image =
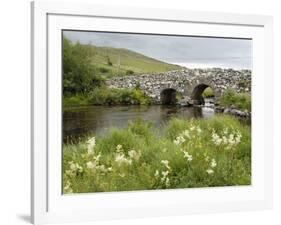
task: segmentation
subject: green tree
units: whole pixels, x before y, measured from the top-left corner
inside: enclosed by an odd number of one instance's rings
[[[63,43],[63,91],[64,95],[73,95],[79,93],[85,94],[89,92],[94,86],[99,86],[103,83],[102,78],[95,73],[95,68],[92,63],[92,60],[94,55],[94,51],[90,45],[83,45],[78,42],[74,44],[64,36]]]

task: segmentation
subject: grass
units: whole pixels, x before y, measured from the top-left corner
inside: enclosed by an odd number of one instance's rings
[[[151,73],[156,73],[165,72],[173,70],[179,70],[183,68],[178,65],[171,64],[158,60],[130,50],[129,49],[108,47],[101,47],[93,45],[85,45],[79,44],[86,49],[91,57],[89,63],[93,66],[95,71],[93,71],[96,76],[101,76],[105,78],[108,78],[116,76],[124,76],[136,74]],[[73,46],[77,45],[76,43],[72,43]],[[65,37],[66,41],[68,39]]]
[[[96,72],[106,77],[123,76],[135,74],[150,73],[154,73],[165,72],[173,70],[178,70],[182,68],[179,66],[167,63],[157,60],[136,52],[126,49],[120,48],[104,47],[100,47],[92,45],[93,46],[89,46],[94,53],[92,60],[92,64],[97,68],[98,68]],[[102,73],[100,67],[105,72]]]
[[[87,140],[83,140],[77,144],[64,144],[63,149],[63,173],[64,193],[78,193],[124,191],[205,187],[240,185],[251,185],[251,150],[250,127],[242,124],[234,117],[226,116],[216,116],[211,119],[205,120],[184,120],[176,118],[171,120],[160,129],[156,129],[150,124],[139,119],[129,123],[127,127],[122,129],[111,128],[107,134],[96,138],[92,137]]]
[[[251,112],[251,95],[248,93],[238,93],[233,90],[229,89],[224,93],[220,99],[220,105],[224,107],[232,107],[245,111]]]
[[[73,106],[97,105],[150,105],[151,101],[150,97],[145,94],[141,89],[137,88],[133,88],[115,89],[104,86],[102,87],[97,87],[87,94],[78,94],[68,97],[64,97],[63,101],[64,107]]]

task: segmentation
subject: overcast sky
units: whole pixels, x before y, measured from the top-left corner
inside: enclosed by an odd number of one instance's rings
[[[78,41],[83,44],[88,44],[90,43],[97,46],[103,46],[119,48],[124,48],[141,53],[147,56],[167,62],[181,65],[192,68],[198,68],[217,67],[239,69],[251,69],[252,65],[252,41],[243,39],[210,38],[181,36],[148,35],[138,34],[114,33],[110,33],[70,31],[64,31],[63,34],[72,41],[74,42]]]

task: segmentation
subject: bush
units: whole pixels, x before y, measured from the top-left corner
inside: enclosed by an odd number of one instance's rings
[[[78,94],[75,95],[67,97],[64,97],[63,100],[63,105],[64,107],[73,106],[82,106],[89,105],[89,100],[86,95]]]
[[[121,129],[111,128],[108,133],[95,139],[91,137],[88,141],[82,141],[77,144],[67,144],[63,146],[63,173],[64,193],[98,192],[142,190],[159,189],[205,187],[237,185],[251,185],[251,150],[250,127],[241,125],[237,119],[229,116],[220,116],[207,120],[184,120],[175,118],[159,129],[153,128],[150,124],[139,119],[134,122],[130,122],[127,127]]]
[[[223,94],[220,100],[220,105],[224,107],[233,107],[242,110],[246,110],[250,112],[251,110],[251,98],[250,94],[246,93],[238,93],[233,90],[229,89]]]
[[[105,88],[95,88],[89,95],[89,100],[90,104],[95,105],[147,105],[151,103],[151,101],[150,97],[145,94],[142,90],[136,88],[132,89],[116,89],[104,87]]]
[[[71,96],[69,95],[83,94],[88,93],[88,91],[94,87],[100,86],[105,82],[102,78],[95,73],[95,68],[92,64],[92,57],[94,53],[92,49],[85,45],[81,45],[79,42],[74,44],[66,38],[64,36],[63,43],[63,91],[64,95]]]
[[[126,70],[126,75],[133,75],[134,73],[134,71],[130,70]]]
[[[108,73],[109,71],[109,69],[102,67],[100,67],[99,70],[101,73]]]

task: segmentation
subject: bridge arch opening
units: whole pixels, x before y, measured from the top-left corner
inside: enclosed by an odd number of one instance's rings
[[[193,99],[193,104],[196,105],[204,105],[205,103],[205,98],[210,98],[214,97],[214,89],[208,85],[203,83],[202,83],[198,85],[193,89],[191,96],[192,101]]]
[[[175,105],[177,102],[177,91],[175,89],[171,88],[167,88],[163,90],[162,89],[160,96],[161,104],[166,105]]]

